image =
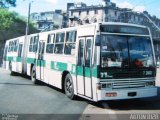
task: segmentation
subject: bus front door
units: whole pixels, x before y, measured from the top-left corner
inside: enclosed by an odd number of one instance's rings
[[[37,78],[43,81],[44,79],[44,71],[45,63],[44,58],[44,54],[45,42],[41,41],[40,40],[39,45],[38,55],[37,66]]]
[[[92,53],[93,49],[92,51],[93,45],[93,37],[82,37],[84,38],[80,38],[79,41],[78,57],[77,70],[77,90],[78,94],[83,95],[87,97],[91,98],[93,97],[92,88],[92,75],[91,70]]]

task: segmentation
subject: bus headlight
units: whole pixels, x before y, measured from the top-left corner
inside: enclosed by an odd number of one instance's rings
[[[149,81],[151,82],[146,82],[146,86],[155,86],[155,81]]]
[[[112,83],[107,83],[106,86],[106,88],[112,88]]]

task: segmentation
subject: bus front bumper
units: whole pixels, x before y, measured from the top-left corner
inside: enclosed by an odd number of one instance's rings
[[[157,96],[157,88],[155,87],[151,87],[153,88],[140,88],[130,89],[126,89],[110,90],[111,91],[107,90],[98,90],[97,93],[97,101],[108,100],[117,100],[128,99],[141,98],[148,97],[152,97]]]

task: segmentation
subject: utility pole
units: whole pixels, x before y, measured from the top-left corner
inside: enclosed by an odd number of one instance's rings
[[[29,31],[29,25],[30,17],[30,13],[31,5],[32,1],[30,2],[29,3],[28,12],[28,16],[26,26],[26,37],[28,35]]]
[[[23,74],[27,73],[27,51],[26,53],[27,49],[27,46],[29,43],[28,37],[27,37],[29,33],[29,25],[30,17],[31,3],[34,1],[30,1],[32,2],[29,2],[28,11],[28,15],[26,25],[26,31],[24,44],[23,51],[22,65],[22,73],[25,73]]]

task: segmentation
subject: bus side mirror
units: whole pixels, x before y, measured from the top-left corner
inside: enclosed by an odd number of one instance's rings
[[[96,46],[100,46],[100,42],[101,44],[100,39],[100,35],[97,35],[96,38],[95,44]]]

